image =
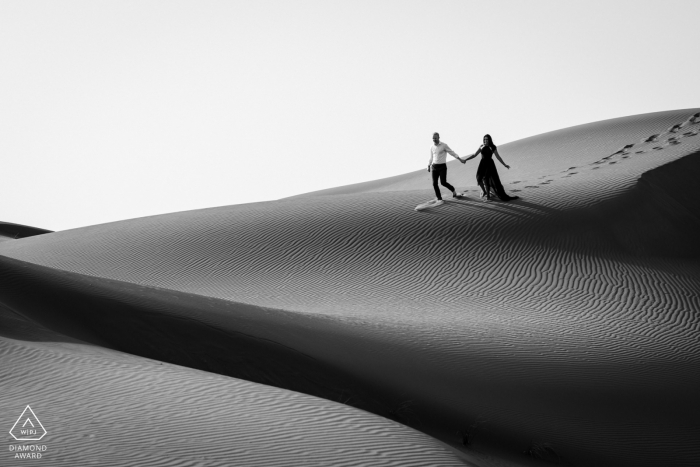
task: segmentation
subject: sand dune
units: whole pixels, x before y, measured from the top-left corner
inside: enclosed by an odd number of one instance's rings
[[[412,208],[432,196],[427,171],[282,200],[154,216],[3,242],[0,250],[0,302],[54,330],[107,348],[335,400],[393,419],[463,450],[478,465],[526,465],[543,461],[574,465],[697,465],[700,461],[697,391],[699,384],[700,271],[697,235],[700,219],[694,182],[700,174],[700,111],[690,109],[609,120],[552,132],[499,147],[512,171],[500,170],[507,189],[523,198],[510,203],[483,203],[474,195],[418,214]],[[450,165],[450,176],[458,187],[473,191],[473,166]]]
[[[82,465],[118,466],[329,466],[389,465],[401,466],[466,465],[452,451],[419,432],[396,423],[341,404],[293,392],[160,362],[78,342],[47,330],[4,309],[0,313],[0,322],[20,340],[0,336],[0,361],[4,370],[0,403],[3,425],[9,429],[29,400],[48,433],[41,442],[19,443],[6,433],[7,445],[36,444],[48,446],[42,458],[36,460],[14,459],[11,452],[2,452],[0,465],[27,465],[75,466]],[[25,332],[18,334],[18,320],[25,324]]]

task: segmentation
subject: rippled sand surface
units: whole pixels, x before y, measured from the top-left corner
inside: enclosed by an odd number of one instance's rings
[[[522,198],[509,203],[481,201],[472,180],[477,166],[449,165],[448,179],[468,196],[418,213],[412,208],[433,196],[427,171],[270,202],[214,208],[118,222],[0,242],[0,302],[53,330],[99,346],[191,368],[178,370],[259,391],[279,402],[268,404],[273,413],[295,394],[270,387],[289,389],[339,402],[397,421],[459,449],[478,465],[527,465],[545,462],[569,465],[697,465],[700,461],[697,390],[700,385],[700,246],[697,240],[700,216],[694,185],[700,176],[700,110],[688,109],[604,121],[552,132],[498,147],[511,169],[498,168],[507,191]],[[49,345],[8,340],[3,359],[31,367],[32,346]],[[458,459],[425,436],[434,463],[409,454],[420,465],[445,465]],[[317,443],[338,444],[333,431],[313,437]],[[323,448],[300,439],[295,448],[324,453]],[[375,444],[397,454],[378,433]],[[328,405],[333,408],[371,417],[354,409]],[[148,384],[134,380],[133,391]],[[388,433],[401,428],[388,422]],[[192,419],[187,431],[202,422]]]

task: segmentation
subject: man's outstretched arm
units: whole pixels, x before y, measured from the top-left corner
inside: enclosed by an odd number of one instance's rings
[[[457,159],[461,162],[463,162],[461,158],[447,145],[445,145],[445,148],[446,152],[452,156]]]

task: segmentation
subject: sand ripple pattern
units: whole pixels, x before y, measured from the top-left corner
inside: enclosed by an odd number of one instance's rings
[[[2,426],[10,426],[29,403],[49,433],[39,443],[49,447],[38,464],[55,466],[99,465],[104,466],[213,466],[461,466],[467,464],[426,436],[397,423],[336,403],[300,394],[85,345],[73,344],[33,343],[0,337],[0,364],[2,369],[0,409]],[[15,460],[6,449],[0,455],[0,466],[26,465],[30,460]],[[6,434],[7,444],[20,444]]]

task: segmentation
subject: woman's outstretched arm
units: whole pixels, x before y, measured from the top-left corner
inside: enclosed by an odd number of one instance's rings
[[[510,166],[504,163],[504,162],[501,158],[499,154],[497,148],[494,152],[495,155],[501,164],[505,166],[508,170],[510,167]]]
[[[482,148],[480,146],[479,149],[472,155],[464,159],[464,163],[465,162],[474,158],[478,155],[480,154]]]

